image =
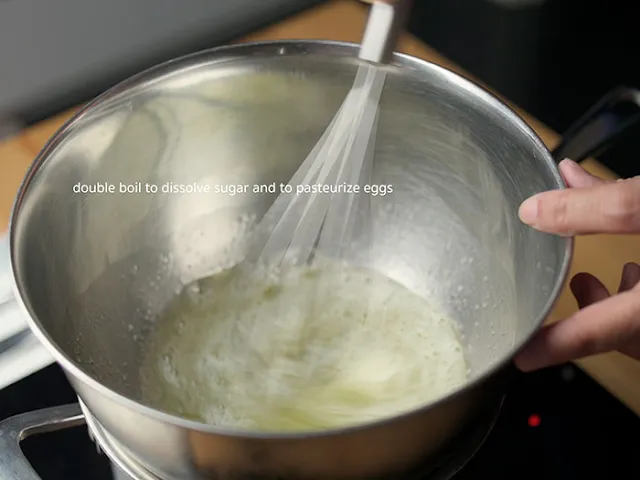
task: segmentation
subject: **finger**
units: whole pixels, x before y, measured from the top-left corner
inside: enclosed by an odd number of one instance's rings
[[[634,263],[627,263],[623,268],[621,279],[618,291],[621,292],[627,291],[633,289],[640,281],[640,266]]]
[[[640,233],[640,178],[633,178],[624,181],[601,184],[583,188],[563,189],[540,193],[526,200],[520,207],[519,214],[522,221],[539,230],[562,235],[570,235],[600,233]]]
[[[595,277],[587,273],[579,273],[573,277],[570,283],[570,287],[573,294],[577,301],[579,308],[584,308],[592,304],[603,300],[609,297],[610,294],[606,287]]]
[[[636,292],[624,292],[580,310],[565,320],[544,328],[520,353],[515,360],[518,367],[525,372],[561,363],[591,355],[616,350],[630,342],[640,341],[640,328],[638,322],[640,315],[640,295]]]
[[[559,164],[559,168],[564,180],[568,187],[573,188],[582,188],[607,183],[605,180],[593,175],[580,166],[578,163],[570,159],[564,159]]]

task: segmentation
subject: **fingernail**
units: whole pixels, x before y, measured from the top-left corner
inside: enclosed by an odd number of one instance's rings
[[[566,158],[559,162],[559,166],[565,165],[578,166],[579,166],[579,164],[573,160],[569,158]]]
[[[578,163],[573,160],[566,158],[559,163],[559,167],[563,170],[569,169],[573,172],[584,175],[589,175],[589,173],[582,168]]]
[[[515,356],[514,362],[517,368],[521,371],[525,373],[533,371],[538,369],[543,364],[540,360],[540,354],[536,350],[535,346],[527,345],[524,349]],[[532,343],[535,343],[535,337],[534,339]]]
[[[538,200],[537,196],[533,196],[524,201],[520,206],[518,214],[521,220],[525,223],[530,225],[534,225],[536,221],[538,214]]]

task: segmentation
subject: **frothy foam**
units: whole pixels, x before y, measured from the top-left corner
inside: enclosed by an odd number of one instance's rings
[[[454,322],[427,301],[387,278],[367,270],[329,263],[309,267],[298,267],[277,275],[267,271],[247,273],[235,268],[188,285],[159,323],[159,329],[148,345],[141,373],[143,401],[157,408],[182,416],[222,426],[268,431],[320,430],[358,424],[403,412],[437,399],[463,384],[467,378],[467,366]]]

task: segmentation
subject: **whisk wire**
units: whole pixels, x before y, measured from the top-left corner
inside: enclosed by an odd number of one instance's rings
[[[353,186],[358,185],[362,191],[362,173],[370,144],[375,140],[374,128],[377,123],[378,106],[385,78],[385,72],[370,65],[363,65],[357,71],[353,86],[336,115],[318,142],[293,176],[288,185],[290,192],[282,194],[278,197],[261,222],[262,229],[268,236],[266,243],[251,257],[259,262],[282,266],[308,263],[316,249],[334,253],[340,249],[345,239],[347,227],[351,223],[355,196],[362,193],[353,191]],[[351,190],[346,192],[342,191],[347,184]],[[324,186],[334,187],[327,192]]]
[[[348,235],[348,227],[354,225],[357,217],[369,215],[366,207],[369,202],[368,194],[363,192],[365,185],[370,184],[370,176],[376,139],[377,125],[379,113],[379,101],[385,77],[383,73],[370,69],[368,73],[367,81],[371,83],[371,88],[360,117],[354,121],[351,141],[343,153],[340,176],[337,180],[338,185],[345,184],[356,187],[345,193],[332,195],[332,201],[326,216],[317,249],[324,252],[339,252],[346,242],[354,234]],[[355,201],[361,199],[360,203]]]

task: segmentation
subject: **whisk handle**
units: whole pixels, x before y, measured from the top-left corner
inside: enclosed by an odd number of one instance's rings
[[[412,0],[364,0],[368,3],[372,5],[361,44],[359,58],[374,63],[387,63],[390,61],[400,36],[404,31],[409,11],[410,11]]]

